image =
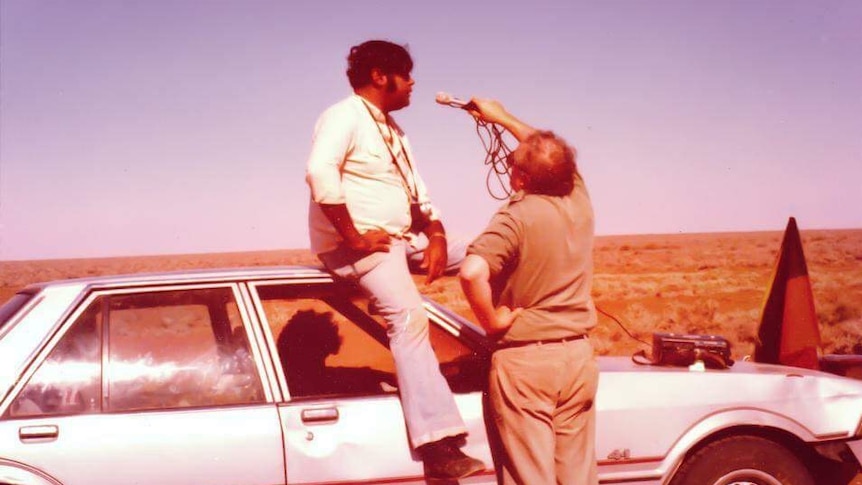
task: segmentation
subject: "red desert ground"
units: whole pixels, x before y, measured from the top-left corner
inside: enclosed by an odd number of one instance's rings
[[[611,236],[597,237],[595,251],[594,298],[599,309],[616,317],[637,338],[649,342],[654,331],[722,335],[731,341],[734,359],[752,354],[766,294],[775,270],[783,232],[765,232]],[[821,353],[862,353],[862,229],[801,231],[821,337]],[[178,270],[195,268],[297,264],[317,264],[316,258],[305,249],[259,252],[26,261],[0,261],[0,300],[4,301],[21,288],[35,282],[97,275]],[[601,314],[599,324],[591,336],[600,355],[630,355],[647,347],[631,337],[611,318]],[[466,316],[472,316],[455,277],[446,277],[426,287],[417,279],[422,292]]]

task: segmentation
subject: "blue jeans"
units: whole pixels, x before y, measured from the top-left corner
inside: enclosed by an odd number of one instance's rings
[[[447,437],[466,433],[466,428],[447,382],[439,370],[439,363],[430,345],[427,315],[423,307],[420,294],[412,278],[407,259],[418,266],[424,256],[420,241],[413,247],[404,239],[393,239],[389,252],[361,254],[345,249],[339,249],[318,255],[327,269],[337,276],[357,283],[370,298],[371,302],[387,323],[390,348],[394,359],[401,401],[411,443],[414,448]],[[446,270],[455,271],[463,258],[466,245],[455,243],[450,245],[450,262]]]

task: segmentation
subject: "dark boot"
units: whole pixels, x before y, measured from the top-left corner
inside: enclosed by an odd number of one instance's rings
[[[485,470],[485,466],[482,461],[468,456],[461,451],[457,444],[458,440],[454,437],[450,437],[420,446],[417,450],[423,459],[425,476],[434,479],[452,480],[466,477]]]

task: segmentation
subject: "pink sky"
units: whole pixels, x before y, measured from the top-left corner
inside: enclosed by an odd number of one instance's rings
[[[486,194],[482,147],[468,115],[433,103],[436,91],[496,97],[533,125],[555,130],[575,145],[596,209],[598,234],[781,230],[792,215],[802,228],[862,228],[862,3],[854,0],[800,1],[539,1],[518,8],[503,2],[396,2],[168,1],[124,2],[110,1],[42,2],[2,0],[0,14],[0,260],[307,248],[305,165],[313,123],[323,109],[350,93],[344,72],[348,47],[373,37],[407,43],[416,61],[413,104],[395,115],[410,136],[422,173],[450,231],[470,235],[480,230],[499,203]]]

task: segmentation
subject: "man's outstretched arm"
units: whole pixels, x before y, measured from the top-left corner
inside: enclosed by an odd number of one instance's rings
[[[495,123],[501,125],[515,137],[519,143],[538,130],[519,119],[506,110],[504,106],[498,101],[489,99],[478,98],[474,98],[470,101],[478,109],[474,110],[469,110],[471,114],[481,120],[491,123]]]

